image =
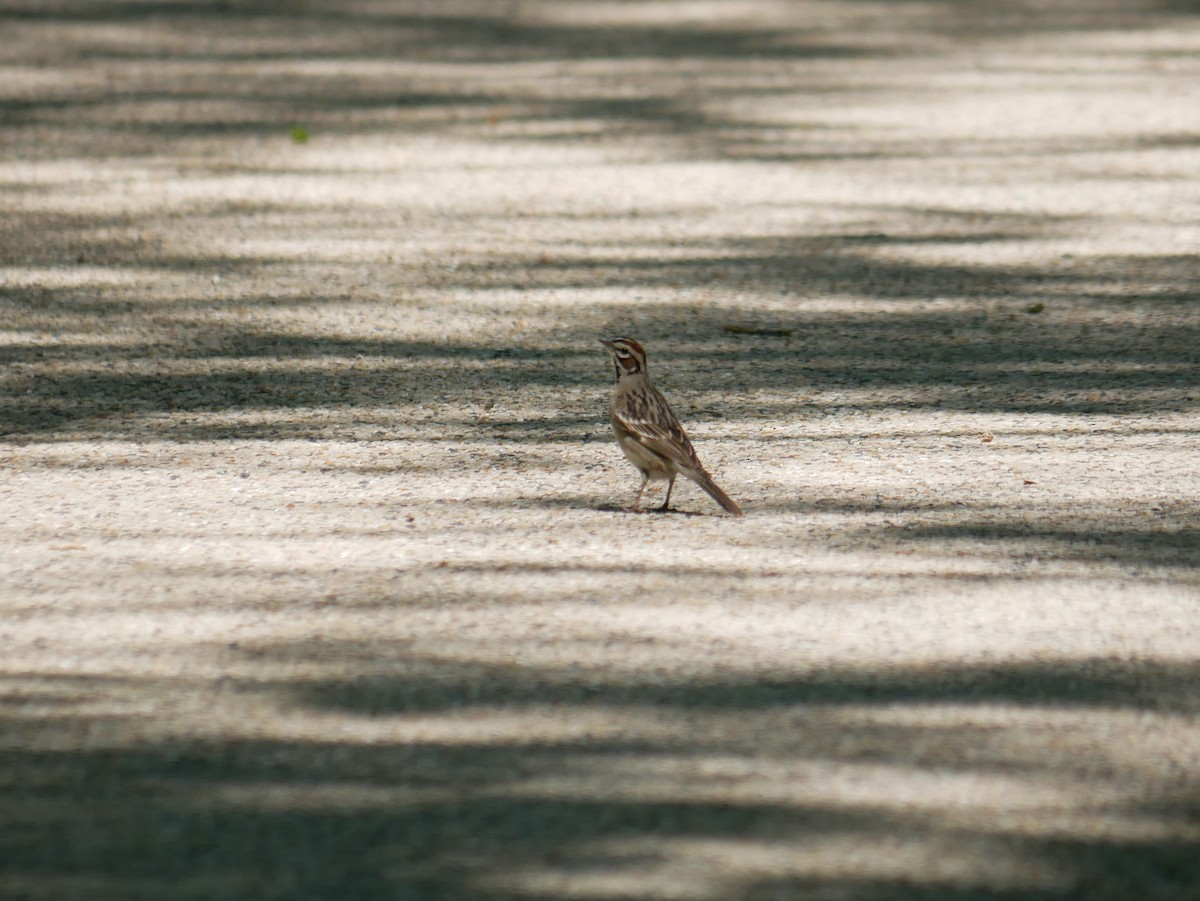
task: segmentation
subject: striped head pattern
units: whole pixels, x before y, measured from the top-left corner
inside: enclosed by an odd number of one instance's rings
[[[641,344],[632,338],[624,337],[609,339],[600,339],[600,343],[604,344],[608,349],[613,362],[617,380],[641,373],[646,372],[646,354]]]

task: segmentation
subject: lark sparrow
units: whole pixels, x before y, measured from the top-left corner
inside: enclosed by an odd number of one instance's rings
[[[688,437],[663,396],[652,384],[647,373],[645,351],[635,339],[624,337],[599,341],[608,348],[616,374],[616,389],[609,409],[612,428],[618,443],[626,456],[642,475],[642,482],[633,509],[639,510],[642,495],[648,482],[652,480],[668,482],[665,500],[659,510],[667,510],[675,476],[681,474],[694,481],[725,510],[735,516],[742,516],[742,510],[713,480],[701,463]]]

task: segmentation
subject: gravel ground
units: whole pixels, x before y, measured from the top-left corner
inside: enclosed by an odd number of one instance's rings
[[[933,901],[1200,898],[1200,517],[1197,249],[1200,244],[1200,26],[1194,3],[698,2],[0,2],[0,720],[0,898],[792,899]],[[673,516],[625,513],[639,482],[607,432],[610,367],[597,337],[635,335],[707,464],[748,516],[730,519],[690,483],[677,486]]]

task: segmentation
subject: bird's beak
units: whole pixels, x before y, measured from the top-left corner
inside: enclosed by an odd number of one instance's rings
[[[611,349],[613,345],[613,341],[609,339],[598,339],[600,343]]]

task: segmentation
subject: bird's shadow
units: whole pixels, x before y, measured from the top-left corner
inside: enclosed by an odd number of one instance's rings
[[[606,504],[596,508],[602,512],[615,512],[637,514],[671,514],[692,517],[706,517],[716,515],[695,511],[688,511],[672,508],[655,507],[643,509]]]

